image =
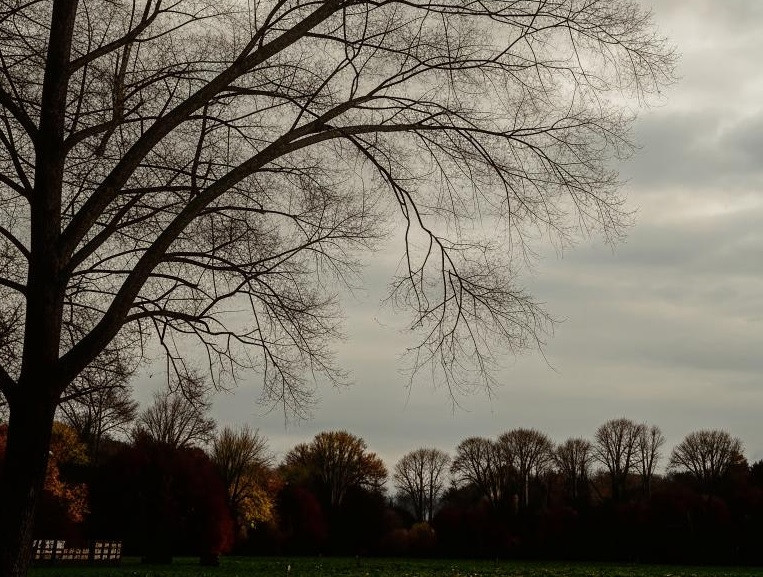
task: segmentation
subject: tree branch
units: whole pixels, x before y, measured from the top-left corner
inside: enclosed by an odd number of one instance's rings
[[[313,12],[303,20],[270,42],[263,45],[252,54],[238,60],[152,125],[122,157],[119,162],[77,213],[63,232],[61,246],[62,256],[69,257],[90,228],[126,182],[144,157],[168,134],[186,120],[189,115],[201,108],[243,74],[287,48],[302,38],[305,33],[331,16],[347,0],[326,0]]]
[[[22,109],[6,90],[0,86],[0,105],[8,111],[16,120],[28,135],[32,142],[35,142],[37,137],[37,128],[34,123],[23,108]]]

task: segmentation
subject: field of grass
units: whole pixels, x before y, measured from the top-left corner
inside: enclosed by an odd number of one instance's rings
[[[157,566],[143,565],[136,559],[127,558],[117,567],[34,567],[30,573],[30,577],[763,577],[763,568],[693,567],[684,566],[630,565],[502,561],[428,560],[318,558],[256,558],[229,557],[223,558],[219,568],[200,567],[197,559],[177,558],[172,565]]]

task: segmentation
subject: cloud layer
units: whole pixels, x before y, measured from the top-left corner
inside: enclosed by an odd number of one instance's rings
[[[749,460],[763,459],[763,425],[759,415],[763,402],[763,193],[763,78],[758,57],[763,53],[763,4],[756,0],[653,1],[656,20],[682,53],[679,84],[668,92],[665,104],[643,114],[635,129],[643,150],[623,166],[630,206],[637,211],[636,222],[625,242],[613,250],[592,238],[558,256],[548,249],[527,283],[554,316],[562,319],[542,356],[538,352],[508,360],[495,395],[461,398],[455,408],[446,392],[422,381],[407,391],[405,378],[396,370],[402,348],[394,323],[378,303],[395,262],[383,254],[367,268],[367,291],[348,301],[348,340],[340,347],[340,361],[351,370],[356,384],[344,390],[324,389],[312,422],[286,427],[280,414],[263,415],[255,403],[259,391],[255,381],[217,399],[215,413],[221,423],[248,422],[267,435],[278,453],[324,429],[345,428],[361,436],[392,465],[406,451],[429,444],[451,451],[459,440],[470,435],[493,435],[521,425],[543,429],[559,441],[574,435],[591,436],[598,424],[621,415],[661,425],[672,445],[692,430],[722,426],[743,439]]]

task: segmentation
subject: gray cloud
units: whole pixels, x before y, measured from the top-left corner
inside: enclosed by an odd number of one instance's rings
[[[759,161],[763,156],[763,110],[739,119],[729,120],[728,115],[718,110],[672,112],[664,108],[639,123],[636,139],[645,145],[642,151],[623,167],[623,174],[639,187],[676,186],[692,189],[712,189],[717,194],[719,188],[733,189],[737,193],[740,189],[761,187],[763,183],[763,164]]]

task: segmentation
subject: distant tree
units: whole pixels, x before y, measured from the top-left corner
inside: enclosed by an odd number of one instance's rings
[[[647,497],[651,496],[651,491],[652,481],[656,467],[662,455],[661,450],[666,440],[660,428],[656,426],[649,426],[643,423],[639,429],[638,452],[638,469],[640,474],[643,494]]]
[[[274,495],[270,492],[272,458],[268,451],[267,442],[257,431],[252,432],[247,426],[236,430],[226,427],[213,439],[210,456],[225,484],[230,509],[238,526],[239,533],[246,533],[246,529],[260,523],[271,521],[274,516]]]
[[[297,445],[286,455],[282,468],[287,479],[292,479],[312,484],[324,496],[329,507],[335,508],[341,505],[348,490],[354,487],[360,487],[374,491],[380,491],[386,480],[387,472],[383,462],[376,454],[368,451],[364,440],[346,431],[328,431],[317,434],[310,443]]]
[[[519,481],[519,506],[524,507],[529,506],[529,490],[532,473],[538,475],[543,472],[551,461],[553,445],[548,436],[538,430],[518,428],[504,433],[498,437],[498,444],[506,460],[517,473]]]
[[[98,461],[101,449],[102,441],[117,432],[127,433],[138,414],[138,402],[132,399],[131,392],[127,383],[118,383],[113,386],[93,387],[69,398],[65,399],[59,407],[59,411],[63,421],[73,428],[87,445],[92,462]]]
[[[188,380],[175,390],[168,389],[155,392],[152,404],[140,413],[136,421],[134,433],[137,436],[147,436],[159,442],[164,443],[176,448],[197,446],[205,444],[211,440],[216,426],[214,420],[208,416],[211,405],[203,388],[199,382]]]
[[[555,448],[553,453],[554,463],[565,481],[569,497],[574,502],[578,501],[589,480],[590,469],[593,458],[591,442],[581,438],[570,438]]]
[[[763,460],[759,460],[751,464],[749,468],[749,475],[750,481],[752,485],[759,488],[763,488]]]
[[[416,520],[431,522],[437,502],[445,488],[445,479],[450,461],[449,456],[443,451],[433,448],[422,448],[410,452],[401,458],[395,466],[393,478],[398,491],[406,500],[412,504]]]
[[[625,498],[628,477],[638,465],[640,457],[639,450],[639,444],[642,429],[640,425],[628,419],[621,418],[608,421],[599,427],[595,432],[593,448],[594,459],[606,467],[610,482],[613,500],[619,501]]]
[[[514,473],[509,462],[505,460],[504,455],[498,443],[489,439],[481,437],[471,437],[462,441],[456,448],[456,453],[451,465],[451,472],[458,484],[470,484],[477,488],[482,496],[495,508],[506,498],[509,484]]]
[[[668,466],[671,471],[684,471],[692,476],[702,490],[710,493],[716,490],[719,483],[734,465],[743,461],[743,445],[740,439],[732,436],[727,432],[722,430],[700,430],[689,434],[672,450]]]
[[[89,449],[91,460],[97,460],[103,439],[116,432],[126,433],[137,415],[138,403],[131,398],[130,380],[134,373],[140,354],[127,348],[116,350],[111,349],[99,357],[99,362],[92,364],[69,385],[61,398],[58,410],[61,419],[75,429]],[[130,355],[135,352],[134,358]]]

